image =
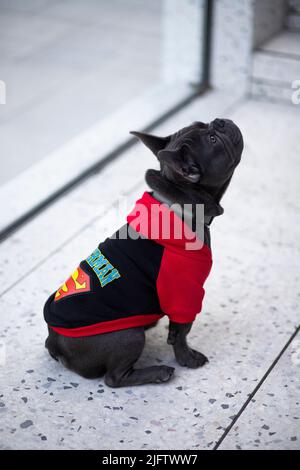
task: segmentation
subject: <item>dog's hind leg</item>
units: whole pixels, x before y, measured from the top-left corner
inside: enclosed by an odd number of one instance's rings
[[[49,353],[51,357],[57,361],[59,360],[58,357],[60,355],[58,346],[56,336],[58,336],[55,332],[48,327],[48,336],[45,342],[45,346]]]
[[[172,376],[175,369],[167,366],[155,366],[139,369],[135,369],[133,366],[139,358],[144,348],[145,342],[145,337],[144,328],[132,328],[134,329],[123,330],[116,332],[117,346],[115,349],[110,361],[107,364],[107,372],[105,376],[105,383],[111,387],[118,387],[139,385],[151,383],[160,383],[168,381]]]
[[[166,366],[156,366],[139,369],[134,369],[133,366],[139,358],[143,350],[145,342],[145,338],[144,327],[123,330],[87,337],[76,338],[63,336],[58,334],[49,327],[49,335],[45,344],[51,356],[60,361],[64,366],[73,371],[86,378],[97,378],[103,376],[106,372],[105,381],[108,386],[117,387],[139,385],[149,383],[157,383],[164,382],[170,379],[174,372],[174,368]]]
[[[99,352],[99,336],[72,338],[74,337],[66,337],[56,333],[55,331],[48,327],[49,335],[47,339],[46,338],[45,346],[48,350],[51,357],[60,362],[67,368],[86,378],[99,378],[105,374],[106,370],[101,353],[101,346]]]

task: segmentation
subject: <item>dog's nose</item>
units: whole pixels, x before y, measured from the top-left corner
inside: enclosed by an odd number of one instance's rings
[[[216,118],[213,122],[214,127],[219,128],[223,128],[225,125],[225,120],[223,119]]]
[[[233,121],[229,119],[222,119],[216,118],[213,122],[213,127],[214,129],[226,134],[229,135],[235,145],[237,145],[242,139],[241,133],[239,129]]]
[[[234,127],[235,125],[232,120],[228,119],[226,119],[216,118],[213,122],[213,127],[218,130],[218,129],[222,129],[226,127]]]

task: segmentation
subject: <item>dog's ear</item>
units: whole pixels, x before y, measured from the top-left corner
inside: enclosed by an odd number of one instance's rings
[[[170,136],[164,137],[160,137],[145,133],[136,131],[131,131],[130,133],[135,136],[139,138],[154,154],[156,157],[158,153],[158,152],[166,147],[166,146],[170,141]]]

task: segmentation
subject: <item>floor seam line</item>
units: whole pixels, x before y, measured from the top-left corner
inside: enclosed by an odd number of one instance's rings
[[[245,410],[253,398],[259,390],[270,374],[284,353],[290,345],[299,332],[300,330],[300,324],[295,329],[294,333],[291,336],[269,367],[257,385],[254,389],[249,395],[247,399],[241,407],[230,424],[225,430],[221,437],[216,443],[212,450],[218,450],[219,447],[231,430]]]

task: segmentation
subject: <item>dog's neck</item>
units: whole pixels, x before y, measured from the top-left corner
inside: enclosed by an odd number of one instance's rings
[[[152,191],[152,196],[160,202],[167,205],[168,207],[173,206],[172,208],[173,212],[181,218],[184,214],[184,219],[187,224],[188,224],[191,228],[194,215],[194,211],[189,209],[185,206],[182,211],[180,204],[176,204],[176,202],[170,199],[157,191]],[[213,216],[205,215],[204,218],[204,225],[209,226],[212,222],[214,218]]]
[[[167,197],[158,192],[159,191],[154,190],[152,193],[153,197],[159,201],[165,204],[169,207],[172,206],[172,210],[176,213],[175,214],[181,218],[184,216],[184,220],[187,225],[192,229],[193,229],[195,225],[194,221],[195,213],[192,209],[188,209],[186,206],[182,209],[180,205],[181,204],[177,204],[173,201],[172,201]],[[213,216],[209,216],[205,215],[204,218],[204,225],[208,228],[213,220],[214,218]]]
[[[168,205],[179,204],[182,210],[187,203],[192,209],[195,214],[198,204],[202,204],[204,207],[205,223],[207,227],[210,224],[214,217],[220,215],[224,212],[223,208],[216,202],[216,198],[203,187],[192,188],[194,187],[185,188],[179,187],[165,179],[162,175],[160,171],[152,170],[148,170],[146,173],[146,181],[148,185],[152,190],[156,194],[157,198]]]

